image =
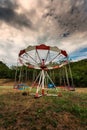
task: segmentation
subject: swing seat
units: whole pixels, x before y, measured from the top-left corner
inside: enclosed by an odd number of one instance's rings
[[[24,88],[17,88],[20,90],[24,90]]]
[[[48,88],[54,88],[54,84],[48,84]]]

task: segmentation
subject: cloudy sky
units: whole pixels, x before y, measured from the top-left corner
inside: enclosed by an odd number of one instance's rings
[[[69,55],[72,60],[77,60],[87,58],[87,0],[0,0],[0,60],[4,62],[8,65],[15,65],[17,62],[18,54],[20,50],[25,48],[30,45],[38,45],[43,43],[50,46],[56,46],[67,51]]]

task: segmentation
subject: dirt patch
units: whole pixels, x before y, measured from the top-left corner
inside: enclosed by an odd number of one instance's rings
[[[13,86],[14,84],[14,80],[8,79],[0,79],[0,86]]]
[[[15,83],[15,81],[11,79],[0,79],[0,86],[13,86]],[[31,83],[32,82],[27,81],[29,82],[23,83],[29,85],[30,87]]]
[[[87,87],[85,88],[76,88],[76,92],[81,93],[87,93]]]

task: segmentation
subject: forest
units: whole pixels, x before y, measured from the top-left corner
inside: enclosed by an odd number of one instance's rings
[[[27,80],[31,82],[33,81],[38,74],[39,72],[39,70],[29,69],[28,68],[24,66],[22,67],[16,66],[12,66],[9,68],[6,64],[1,61],[0,62],[0,79],[6,79],[19,80],[19,76],[21,70],[21,77],[20,81],[21,80],[25,82]],[[72,73],[73,80],[75,88],[76,87],[87,87],[87,59],[83,59],[85,60],[81,60],[76,62],[70,62],[70,66]],[[48,71],[48,73],[53,80],[56,85],[63,85],[62,82],[63,78],[63,74],[64,76],[65,74],[63,70],[63,68],[59,69]],[[70,76],[69,77],[70,79]]]

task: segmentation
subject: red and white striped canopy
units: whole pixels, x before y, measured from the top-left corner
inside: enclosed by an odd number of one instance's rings
[[[19,60],[21,64],[26,66],[30,68],[38,69],[42,69],[46,70],[51,69],[56,69],[61,67],[66,64],[67,64],[67,60],[68,56],[67,52],[64,50],[62,50],[55,46],[53,47],[48,46],[44,44],[40,44],[42,45],[33,46],[29,46],[26,48],[22,50],[20,50],[19,55]]]

